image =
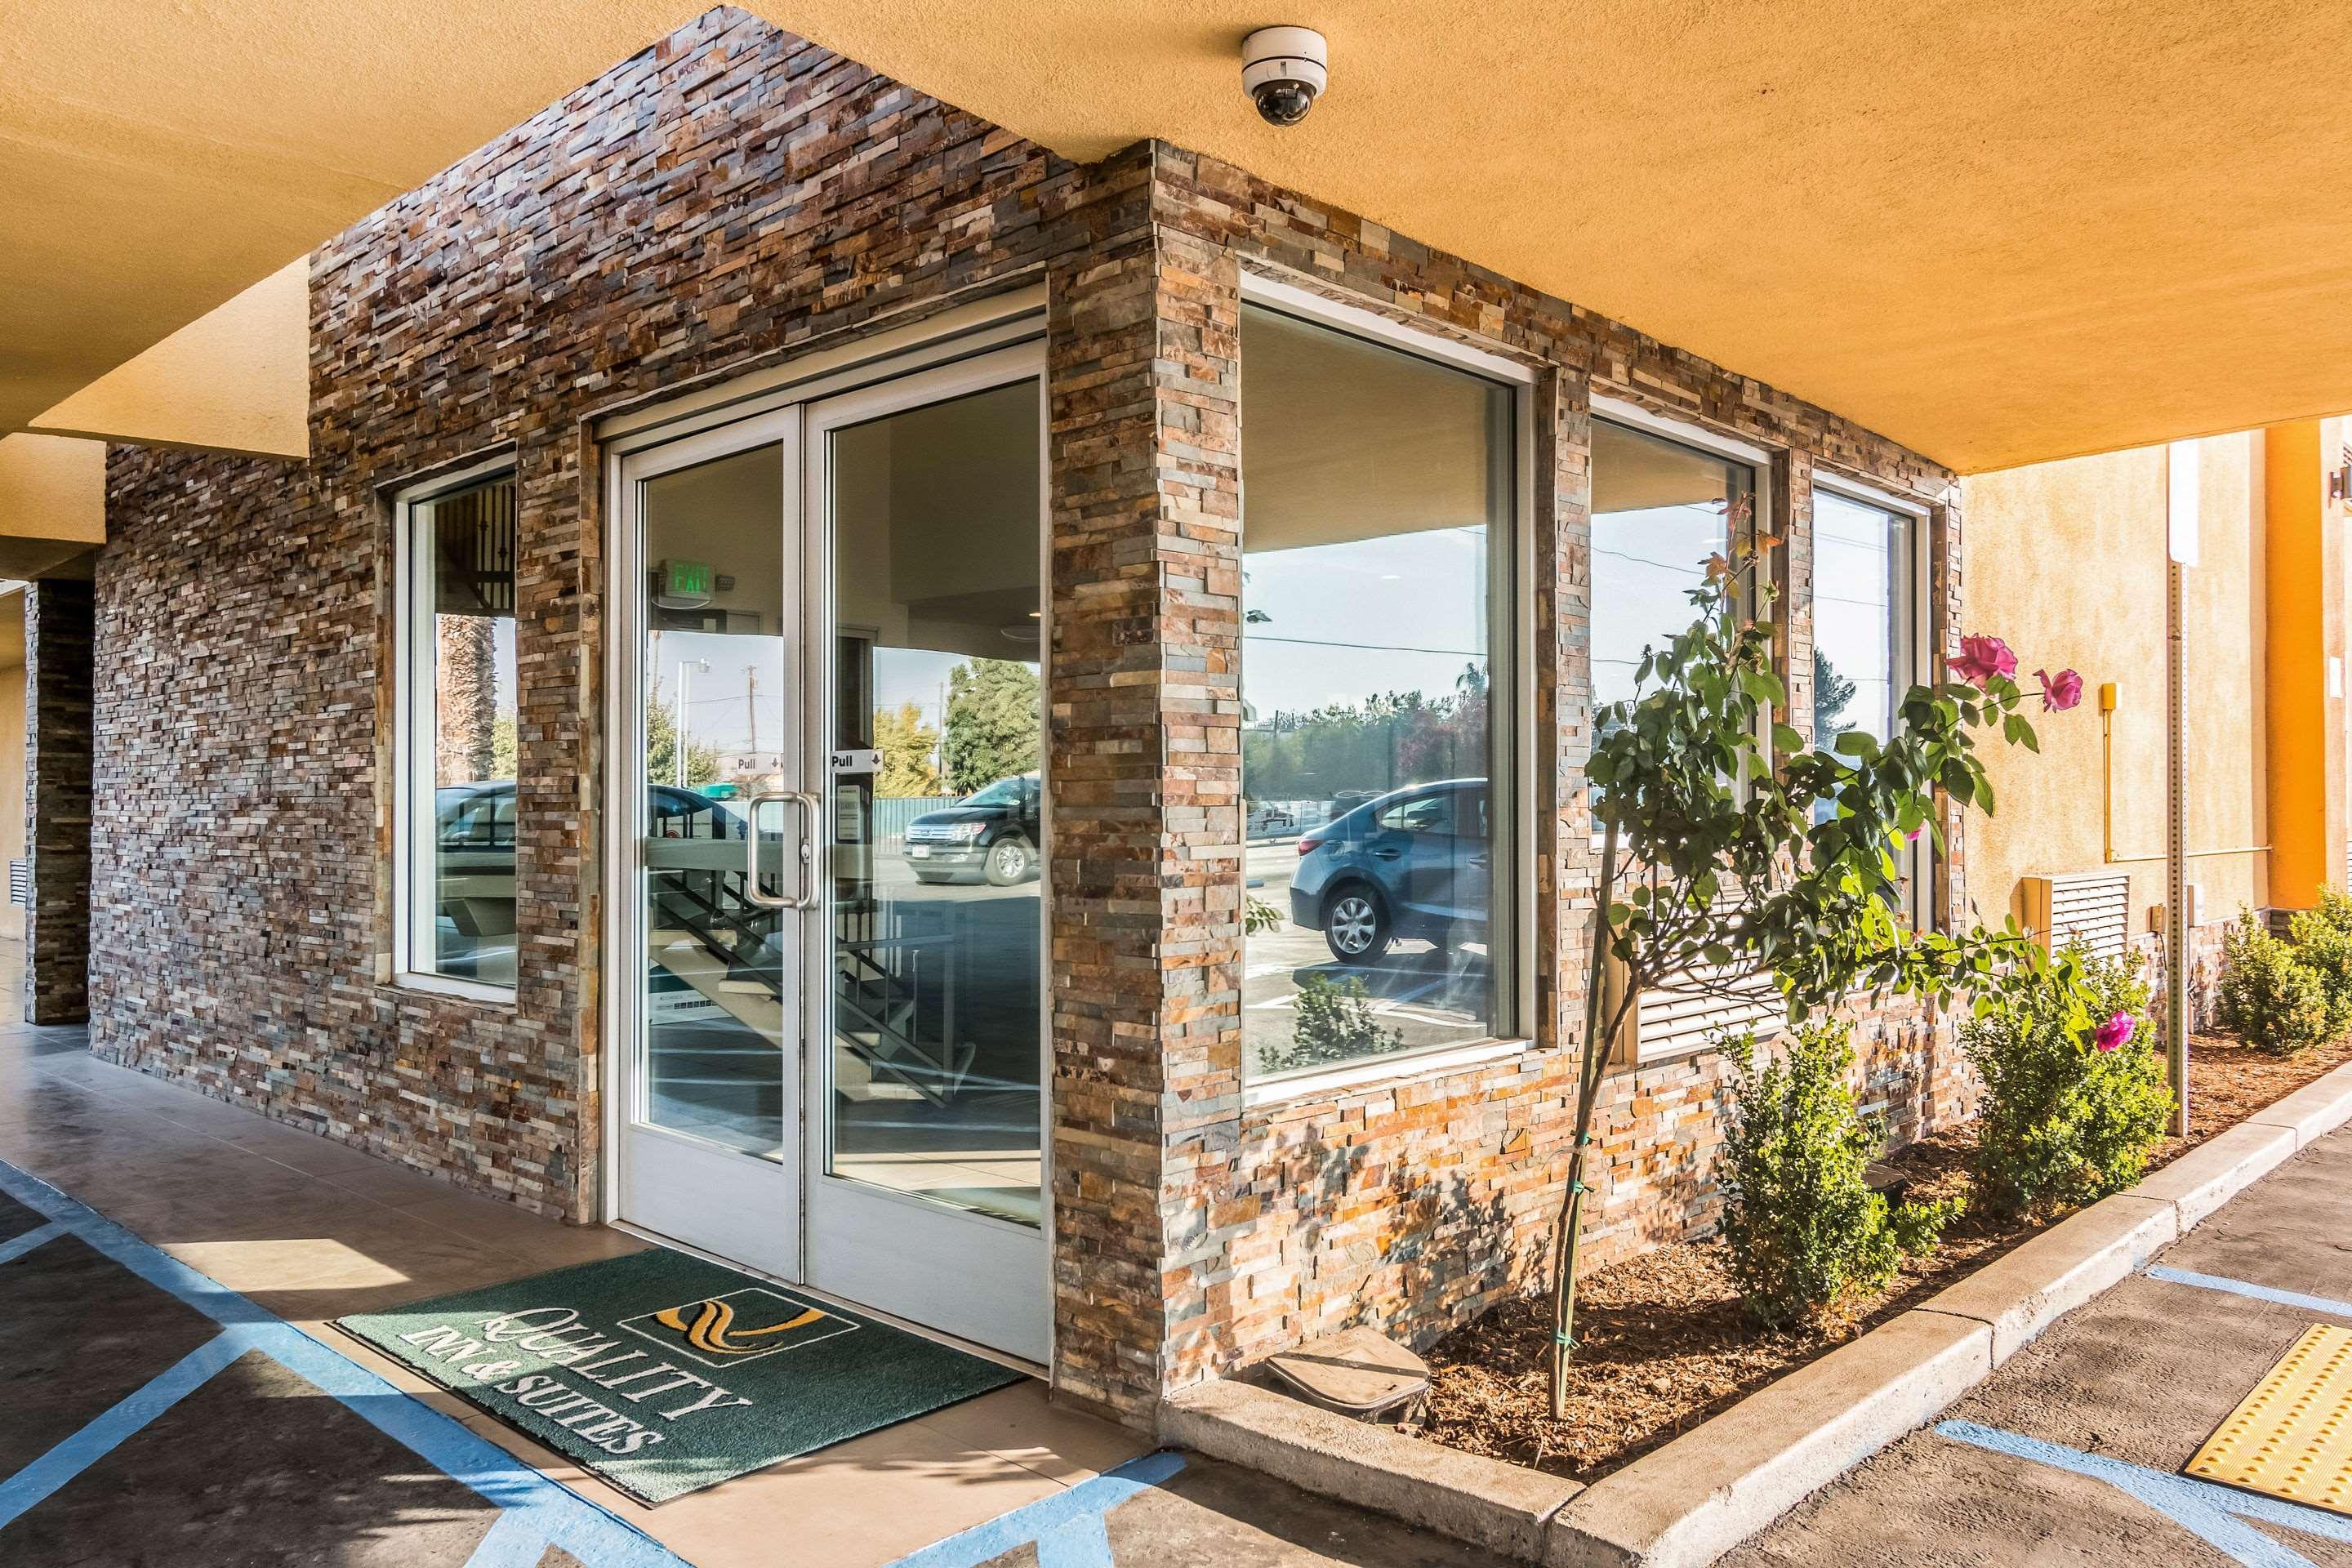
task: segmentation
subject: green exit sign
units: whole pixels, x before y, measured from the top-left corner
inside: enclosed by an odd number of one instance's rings
[[[671,560],[664,563],[664,593],[666,596],[708,598],[712,591],[712,572],[709,563]]]

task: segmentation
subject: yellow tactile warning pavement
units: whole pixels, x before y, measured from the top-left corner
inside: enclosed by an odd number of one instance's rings
[[[2352,1330],[2317,1323],[2306,1330],[2184,1468],[2187,1474],[2346,1514],[2352,1514]]]

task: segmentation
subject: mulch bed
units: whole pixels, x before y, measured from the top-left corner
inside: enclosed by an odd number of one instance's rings
[[[1577,1354],[1565,1420],[1549,1415],[1549,1300],[1512,1300],[1440,1342],[1427,1355],[1434,1375],[1426,1417],[1417,1435],[1457,1448],[1589,1482],[1607,1474],[1993,1260],[2041,1228],[2030,1222],[2000,1219],[1970,1208],[1927,1258],[1907,1261],[1889,1289],[1874,1298],[1848,1301],[1820,1321],[1776,1331],[1756,1328],[1743,1315],[1720,1241],[1669,1244],[1584,1278],[1577,1293]],[[2189,1137],[2166,1140],[2151,1160],[2152,1170],[2351,1058],[2352,1038],[2284,1058],[2221,1037],[2200,1037],[2191,1045]],[[1972,1124],[1938,1133],[1887,1158],[1906,1177],[1908,1196],[1931,1198],[1964,1194],[1976,1136]]]

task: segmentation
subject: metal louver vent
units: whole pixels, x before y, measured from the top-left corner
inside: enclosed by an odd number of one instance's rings
[[[1736,980],[1728,971],[1709,971],[1675,987],[1644,991],[1639,1000],[1636,1021],[1640,1058],[1644,1061],[1701,1048],[1725,1035],[1736,1035],[1750,1026],[1763,1026],[1781,1016],[1781,999],[1768,975],[1753,974]]]
[[[2054,952],[2073,942],[2095,956],[2114,956],[2126,952],[2129,939],[2129,877],[2120,872],[2022,878],[2025,924],[2029,931]]]
[[[1751,1026],[1767,1026],[1782,1015],[1782,1001],[1769,976],[1710,966],[1701,969],[1665,986],[1645,990],[1639,997],[1632,1025],[1638,1060],[1646,1061],[1702,1048],[1722,1037],[1738,1034]],[[1728,887],[1716,900],[1718,915],[1735,909],[1739,894]]]

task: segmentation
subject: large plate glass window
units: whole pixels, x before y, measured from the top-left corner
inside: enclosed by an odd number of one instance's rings
[[[1513,389],[1472,373],[1257,305],[1243,310],[1244,559],[1242,670],[1245,895],[1251,917],[1244,987],[1245,1070],[1262,1076],[1509,1034],[1516,898],[1511,883],[1512,555],[1517,500]]]
[[[398,822],[401,973],[467,986],[509,992],[516,982],[517,730],[516,591],[517,503],[514,477],[505,472],[407,497],[401,503],[402,692],[399,742],[404,786]]]

